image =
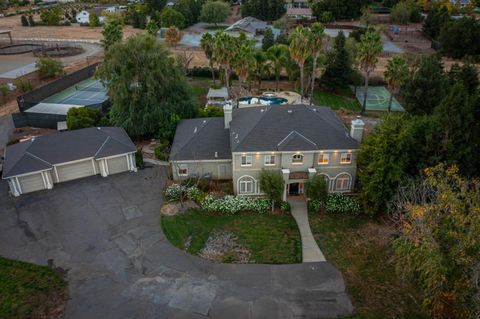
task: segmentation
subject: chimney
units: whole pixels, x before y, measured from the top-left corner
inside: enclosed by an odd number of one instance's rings
[[[233,108],[231,102],[231,101],[226,102],[223,107],[224,113],[224,121],[225,129],[229,129],[230,127],[230,123],[232,120],[232,112]]]
[[[350,136],[354,139],[358,141],[359,143],[362,141],[363,133],[364,128],[365,124],[359,115],[355,120],[352,120],[351,125]]]

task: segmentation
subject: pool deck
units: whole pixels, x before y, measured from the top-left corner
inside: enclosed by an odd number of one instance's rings
[[[302,104],[300,94],[297,93],[292,91],[286,91],[274,92],[266,91],[268,92],[263,92],[262,95],[258,95],[260,96],[264,96],[267,94],[271,94],[275,97],[283,98],[287,100],[287,105],[296,104]],[[260,104],[239,104],[239,108],[264,106],[266,105]],[[306,103],[306,99],[304,99],[303,103]]]

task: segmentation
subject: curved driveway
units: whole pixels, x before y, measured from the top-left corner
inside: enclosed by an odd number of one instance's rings
[[[187,254],[171,245],[165,238],[159,226],[159,213],[166,176],[166,168],[157,167],[143,169],[137,173],[126,173],[104,178],[98,176],[56,185],[53,190],[23,195],[18,198],[8,198],[6,182],[0,182],[0,254],[7,257],[46,265],[50,259],[57,266],[67,270],[71,300],[67,304],[66,314],[67,318],[222,318],[328,318],[351,313],[352,309],[340,272],[327,262],[286,265],[239,265],[215,264]]]

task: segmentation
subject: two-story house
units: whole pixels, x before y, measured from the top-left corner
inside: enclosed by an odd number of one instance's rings
[[[364,124],[361,119],[353,120],[350,135],[340,120],[330,108],[313,106],[299,105],[265,106],[233,109],[229,104],[224,106],[225,118],[203,118],[183,120],[178,125],[171,152],[170,161],[174,179],[179,180],[193,175],[198,176],[209,175],[214,179],[232,179],[235,194],[242,195],[258,196],[262,194],[259,183],[259,175],[262,169],[275,170],[284,177],[285,185],[284,199],[288,195],[303,194],[304,184],[312,175],[319,174],[325,176],[330,192],[348,192],[352,190],[356,175],[356,161],[358,145],[362,137]]]

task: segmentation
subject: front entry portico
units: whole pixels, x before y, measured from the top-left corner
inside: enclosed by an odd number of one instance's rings
[[[292,196],[301,195],[304,193],[304,189],[305,183],[312,175],[316,174],[316,170],[312,168],[308,168],[308,172],[297,171],[295,172],[291,172],[290,169],[282,169],[282,175],[284,182],[285,187],[283,194],[283,200],[286,201],[288,195]]]
[[[302,182],[294,181],[287,184],[287,191],[288,195],[299,195],[304,193],[304,183]]]

